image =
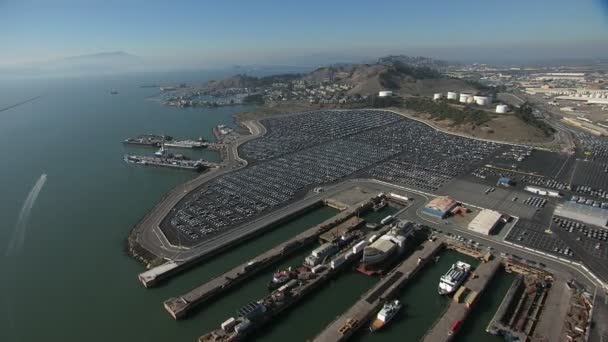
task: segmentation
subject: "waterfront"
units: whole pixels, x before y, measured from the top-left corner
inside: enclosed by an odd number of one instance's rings
[[[242,305],[266,294],[266,284],[273,269],[267,270],[220,299],[207,304],[190,318],[176,323],[165,311],[161,304],[165,299],[183,293],[334,214],[335,210],[323,208],[231,250],[153,289],[143,289],[135,277],[144,268],[124,253],[125,239],[132,226],[171,188],[193,177],[194,173],[156,168],[131,167],[121,160],[125,152],[152,153],[155,149],[125,146],[120,142],[126,137],[143,133],[169,134],[179,138],[211,138],[211,128],[220,123],[232,124],[231,113],[245,107],[180,109],[163,106],[156,101],[146,99],[158,91],[151,88],[138,88],[141,82],[108,78],[91,85],[83,80],[72,80],[66,83],[29,88],[29,92],[44,93],[44,97],[3,112],[4,123],[0,128],[2,146],[19,146],[18,153],[6,153],[0,175],[4,179],[0,210],[7,223],[0,231],[2,242],[11,240],[24,199],[41,174],[47,174],[47,180],[32,208],[23,247],[4,258],[6,243],[1,244],[5,274],[1,283],[0,339],[4,341],[31,341],[43,339],[62,341],[191,341],[215,327]],[[347,270],[257,335],[260,340],[281,341],[298,336],[311,338],[333,319],[353,304],[378,279]],[[451,260],[447,251],[438,264],[434,264],[404,289],[404,301],[419,308],[418,316],[395,325],[395,329],[405,329],[417,335],[424,333],[446,301],[436,295],[436,282],[449,266]],[[0,99],[2,106],[20,101],[11,85]],[[283,261],[277,268],[300,263],[305,251]],[[366,217],[376,222],[397,210],[389,208]],[[218,156],[203,150],[200,156],[212,160]],[[112,96],[106,91],[115,87],[121,92]],[[428,309],[423,300],[429,300]]]
[[[212,139],[212,126],[222,123],[231,124],[233,112],[245,107],[182,110],[163,106],[146,98],[157,93],[157,89],[138,87],[144,80],[106,77],[92,81],[83,79],[1,83],[0,104],[5,107],[38,94],[44,97],[2,112],[3,123],[0,127],[0,141],[4,147],[16,149],[4,154],[0,175],[3,180],[0,198],[0,214],[4,222],[0,231],[3,275],[0,287],[0,340],[13,342],[43,340],[64,341],[163,341],[169,339],[191,341],[201,332],[195,321],[177,325],[164,311],[161,301],[201,283],[201,274],[195,271],[181,276],[167,286],[149,292],[142,288],[135,276],[144,269],[124,252],[126,236],[134,224],[171,188],[195,176],[192,172],[155,168],[131,167],[122,161],[123,154],[132,150],[121,143],[124,138],[141,133],[156,132],[191,138],[202,136]],[[43,173],[48,176],[26,220],[23,246],[7,255],[8,244],[13,235],[22,206],[33,185]],[[108,95],[108,89],[119,89],[119,95]],[[216,153],[202,152],[211,160]]]

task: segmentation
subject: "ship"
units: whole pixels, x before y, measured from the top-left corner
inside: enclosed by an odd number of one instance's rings
[[[408,238],[412,236],[414,228],[413,223],[406,221],[400,221],[385,234],[381,236],[376,240],[366,247],[364,249],[360,267],[360,271],[371,274],[380,269],[394,256],[398,255],[404,252]]]
[[[371,332],[377,331],[389,323],[396,315],[402,307],[400,301],[395,299],[395,300],[389,302],[384,304],[383,308],[379,311],[375,319],[371,323],[369,328]]]
[[[164,145],[168,147],[179,148],[202,148],[208,146],[208,143],[204,141],[199,139],[198,141],[192,140],[177,140],[172,142],[168,142],[164,144]]]
[[[438,290],[439,295],[445,295],[450,294],[457,290],[460,285],[464,282],[471,270],[471,265],[468,264],[461,261],[459,261],[454,264],[451,267],[440,279]]]

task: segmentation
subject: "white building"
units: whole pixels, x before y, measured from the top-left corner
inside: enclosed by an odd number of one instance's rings
[[[433,100],[437,100],[441,99],[443,95],[440,93],[435,93],[433,96]]]
[[[468,225],[468,229],[474,232],[486,235],[490,235],[494,229],[499,223],[502,216],[499,212],[487,209],[483,209]]]
[[[393,92],[389,90],[383,90],[385,91],[380,91],[378,94],[379,97],[388,97],[393,95]]]
[[[457,100],[458,98],[458,93],[454,92],[447,92],[447,99],[450,100]]]

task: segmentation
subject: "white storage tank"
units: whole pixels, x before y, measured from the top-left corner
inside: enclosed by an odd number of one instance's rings
[[[455,100],[458,99],[458,93],[454,92],[447,92],[447,99],[451,100]]]
[[[443,95],[440,93],[435,93],[433,96],[433,100],[437,100],[441,99]]]
[[[471,94],[461,93],[463,94],[460,94],[459,102],[464,103],[468,103],[473,100],[473,98]]]
[[[388,90],[384,90],[386,91],[380,91],[378,94],[379,97],[388,97],[393,95],[393,92]]]
[[[490,97],[486,96],[474,96],[474,99],[475,103],[481,106],[485,106],[491,103],[491,101]]]
[[[507,113],[508,111],[508,106],[503,104],[498,104],[496,108],[496,113]]]

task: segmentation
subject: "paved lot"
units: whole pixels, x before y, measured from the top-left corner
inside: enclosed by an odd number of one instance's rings
[[[494,210],[514,216],[531,219],[537,214],[536,208],[522,203],[525,198],[530,197],[529,193],[517,190],[513,188],[507,188],[492,186],[497,190],[484,194],[488,187],[487,185],[459,179],[454,181],[444,188],[440,193],[448,195],[457,200],[477,206]],[[512,200],[517,197],[517,201]]]

